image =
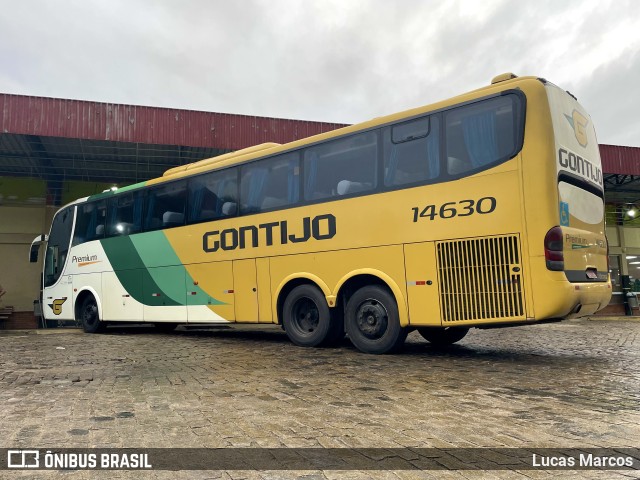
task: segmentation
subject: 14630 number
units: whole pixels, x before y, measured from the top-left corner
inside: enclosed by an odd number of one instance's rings
[[[437,205],[428,205],[423,208],[417,207],[412,207],[413,217],[413,222],[417,222],[421,218],[425,218],[432,220],[437,218],[448,219],[456,217],[464,217],[476,214],[488,214],[494,212],[497,202],[495,197],[482,197],[476,201],[474,200],[462,200],[455,202],[447,202],[438,207]]]

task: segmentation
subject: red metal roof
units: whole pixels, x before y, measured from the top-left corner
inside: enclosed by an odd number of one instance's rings
[[[285,143],[346,126],[341,124],[250,116],[176,109],[118,104],[6,94],[0,93],[0,132],[5,133],[154,144],[217,148],[225,150],[235,150],[266,142]]]
[[[636,147],[631,147],[601,144],[599,144],[603,168],[603,173],[608,174],[635,175],[640,175],[640,148]]]

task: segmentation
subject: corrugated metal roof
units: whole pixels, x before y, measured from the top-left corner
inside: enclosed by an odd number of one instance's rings
[[[7,133],[124,142],[205,147],[227,150],[236,150],[266,142],[286,143],[345,126],[344,124],[317,122],[164,108],[105,103],[75,100],[5,94],[0,94],[0,132]]]
[[[600,144],[600,151],[603,167],[603,173],[608,174],[635,175],[640,175],[640,148],[636,147],[618,146],[614,145]]]

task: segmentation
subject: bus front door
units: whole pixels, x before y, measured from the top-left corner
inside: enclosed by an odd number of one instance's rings
[[[70,242],[74,219],[74,212],[73,207],[69,207],[57,213],[53,220],[45,254],[43,276],[43,314],[48,323],[74,319],[74,311],[72,298],[73,284],[72,276],[66,270]]]
[[[71,275],[62,275],[54,285],[46,289],[44,298],[43,313],[48,326],[55,326],[56,321],[61,321],[74,320],[74,311],[72,298],[73,294],[73,283]]]

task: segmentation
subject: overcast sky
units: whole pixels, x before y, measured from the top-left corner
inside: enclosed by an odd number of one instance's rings
[[[640,2],[636,0],[534,0],[419,1],[415,0],[176,0],[32,1],[0,0],[0,92],[263,116],[350,123],[437,101],[488,84],[492,76],[509,71],[522,75],[539,75],[571,91],[592,115],[600,143],[640,146]]]

